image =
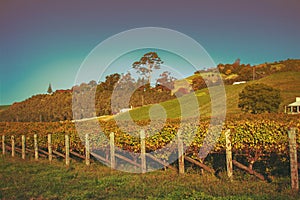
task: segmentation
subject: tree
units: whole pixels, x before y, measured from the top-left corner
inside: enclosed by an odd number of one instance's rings
[[[277,112],[281,101],[280,91],[269,86],[264,84],[253,84],[245,87],[239,95],[239,101],[238,106],[242,111],[251,113],[255,114],[267,112],[269,113],[272,112]]]
[[[119,79],[120,80],[121,75],[117,73],[116,73],[106,76],[106,78],[105,82],[100,83],[100,85],[104,88],[102,89],[113,91],[114,89],[115,84],[118,83]]]
[[[237,59],[236,60],[232,65],[233,69],[235,73],[237,72],[239,67],[240,67],[240,59],[239,58]]]
[[[52,86],[51,88],[51,83],[49,83],[49,86],[47,92],[49,94],[53,93]]]
[[[196,91],[207,87],[206,83],[203,77],[202,76],[198,76],[192,79],[192,87],[194,91]]]
[[[151,79],[151,75],[154,69],[160,69],[160,66],[163,62],[157,54],[156,52],[149,52],[145,54],[144,55],[140,60],[133,63],[132,66],[133,68],[137,70],[138,73],[145,77],[145,78],[148,82],[148,83],[150,87]]]
[[[144,80],[148,82],[148,84],[146,84],[146,87],[143,87],[144,89],[142,96],[142,105],[144,105],[144,94],[145,90],[150,89],[151,85],[151,77],[153,70],[158,69],[160,69],[160,66],[163,62],[157,54],[156,52],[149,52],[145,54],[144,55],[140,60],[133,63],[132,66],[132,67],[138,71],[136,72],[143,76]]]
[[[159,77],[156,82],[156,86],[164,86],[164,87],[169,89],[170,90],[174,89],[174,83],[177,79],[175,77],[171,76],[171,73],[167,71],[164,71]]]

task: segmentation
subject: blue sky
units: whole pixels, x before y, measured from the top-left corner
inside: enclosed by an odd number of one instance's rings
[[[46,93],[50,81],[54,89],[64,89],[72,87],[77,72],[81,64],[90,51],[96,47],[99,43],[111,36],[129,29],[141,27],[162,27],[172,29],[183,33],[194,39],[204,47],[216,64],[221,63],[232,63],[239,57],[242,63],[256,64],[281,60],[289,58],[299,58],[300,47],[299,43],[300,27],[300,0],[288,0],[284,1],[274,0],[250,1],[228,0],[214,0],[208,1],[204,0],[170,1],[140,1],[136,0],[120,1],[113,0],[108,2],[92,0],[88,1],[78,0],[53,1],[47,0],[42,1],[36,0],[17,1],[13,0],[1,0],[0,8],[0,104],[4,105],[23,100],[35,94]],[[124,71],[115,71],[121,73]]]

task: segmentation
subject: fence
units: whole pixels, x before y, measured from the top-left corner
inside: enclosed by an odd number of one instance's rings
[[[116,168],[116,158],[120,159],[133,165],[140,168],[143,174],[147,171],[147,158],[149,158],[165,167],[167,167],[173,170],[178,170],[179,174],[185,174],[185,161],[192,163],[209,172],[215,175],[215,170],[200,162],[184,154],[184,149],[180,131],[177,135],[178,157],[178,169],[166,162],[157,158],[146,152],[145,143],[145,134],[144,130],[140,130],[140,142],[141,148],[140,159],[140,163],[136,161],[131,160],[116,152],[114,138],[114,133],[110,133],[110,149],[109,154],[104,157],[90,152],[90,147],[89,134],[85,134],[85,155],[82,155],[76,152],[70,151],[70,140],[69,135],[65,135],[65,153],[63,153],[53,150],[52,145],[52,135],[48,133],[48,151],[38,148],[38,138],[37,134],[34,134],[33,141],[34,146],[33,150],[26,147],[25,135],[21,135],[21,148],[15,146],[15,136],[11,136],[11,146],[7,145],[6,143],[5,135],[2,135],[2,154],[5,155],[9,151],[11,152],[11,156],[15,158],[16,152],[20,153],[22,159],[26,159],[26,152],[33,153],[36,161],[41,157],[48,158],[51,163],[54,157],[60,157],[64,158],[66,166],[70,166],[70,155],[85,160],[86,165],[89,166],[91,162],[91,155],[97,159],[107,163],[112,168]],[[296,191],[299,190],[299,185],[298,170],[299,166],[297,157],[296,128],[291,128],[288,133],[289,141],[291,184],[291,188]],[[230,134],[230,130],[225,130],[226,148],[226,164],[227,176],[232,182],[233,178],[233,165],[255,176],[261,180],[265,181],[265,177],[261,174],[253,170],[252,167],[248,167],[237,161],[232,159],[232,148]]]

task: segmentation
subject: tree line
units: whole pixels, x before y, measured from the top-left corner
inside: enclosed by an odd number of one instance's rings
[[[89,102],[89,98],[95,98],[95,103],[96,115],[98,116],[116,114],[121,110],[112,110],[111,105],[111,97],[114,90],[114,85],[119,81],[121,77],[128,76],[128,74],[122,75],[116,73],[106,77],[106,80],[97,84],[96,80],[76,86],[69,90],[56,90],[55,92],[48,94],[41,94],[35,95],[24,101],[15,103],[6,110],[0,113],[0,121],[17,121],[21,122],[26,121],[32,121],[37,122],[71,120],[73,119],[72,106],[72,101],[80,100],[80,109],[85,110],[85,101]],[[131,98],[129,104],[134,107],[138,107],[149,104],[153,104],[169,100],[176,97],[171,94],[171,90],[164,86],[158,84],[154,87],[142,86],[136,89]],[[133,87],[140,85],[143,80],[134,81],[126,82]],[[122,94],[128,92],[124,90],[118,94],[120,99],[122,99]],[[87,112],[83,117],[91,117]],[[72,94],[74,93],[79,93],[79,95],[74,96],[74,100]],[[94,91],[96,92],[94,94],[90,93]],[[97,90],[94,90],[95,86]]]

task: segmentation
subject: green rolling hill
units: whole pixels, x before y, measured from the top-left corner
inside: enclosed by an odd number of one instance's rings
[[[283,72],[281,73],[277,73],[257,81],[259,83],[264,83],[273,87],[281,90],[282,99],[283,99],[281,106],[281,111],[283,111],[284,107],[284,105],[286,105],[295,101],[295,97],[298,96],[299,98],[300,94],[300,72]]]
[[[281,90],[282,102],[280,106],[280,112],[284,112],[284,106],[295,101],[295,97],[300,95],[300,72],[279,72],[281,73],[276,73],[261,79],[247,82],[246,84],[232,85],[225,85],[226,97],[227,114],[233,114],[242,113],[238,107],[239,94],[243,89],[246,85],[256,83],[263,83],[278,89]],[[195,92],[195,94],[189,94],[179,98],[160,103],[159,105],[163,107],[166,112],[167,118],[179,118],[181,115],[181,110],[179,101],[183,100],[182,101],[182,107],[189,111],[187,113],[191,115],[195,112],[193,104],[193,100],[196,96],[198,103],[201,116],[210,116],[211,108],[210,101],[210,97],[208,89],[203,89]],[[142,120],[149,119],[149,111],[153,105],[148,105],[142,107],[133,109],[129,112],[131,116],[134,120]],[[114,117],[117,119],[125,119],[126,114],[120,114]],[[160,116],[155,116],[155,111],[153,111],[153,118],[160,118]]]

